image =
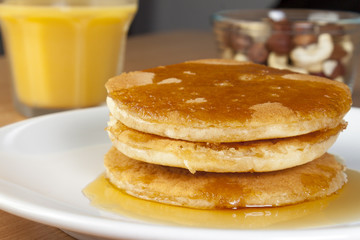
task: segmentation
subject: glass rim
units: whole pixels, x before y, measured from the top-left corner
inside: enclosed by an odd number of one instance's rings
[[[269,19],[268,14],[272,11],[280,11],[285,13],[287,19],[293,22],[304,22],[304,21],[316,23],[324,22],[329,23],[335,23],[341,25],[353,25],[360,24],[360,14],[355,12],[347,11],[324,10],[310,9],[284,9],[278,8],[280,9],[233,9],[223,10],[213,13],[211,17],[213,21],[218,22],[236,22],[259,23],[264,22],[264,19]],[[309,19],[309,15],[314,13],[321,14],[334,14],[339,18],[335,19],[318,18],[313,20]]]
[[[137,4],[139,0],[35,0],[31,1],[25,0],[0,0],[0,6],[9,6],[13,7],[17,6],[36,7],[50,7],[48,6],[57,7],[84,7],[84,6],[88,7],[95,6],[93,7],[100,6],[120,6],[124,5]]]

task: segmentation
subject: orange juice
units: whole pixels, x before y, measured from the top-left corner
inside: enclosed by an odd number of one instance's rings
[[[121,71],[126,36],[131,21],[137,9],[135,0],[134,3],[117,6],[52,6],[34,5],[26,6],[7,4],[0,5],[0,16],[7,46],[6,52],[11,62],[14,81],[14,88],[17,99],[25,105],[40,108],[61,109],[93,106],[104,102],[106,94],[104,84],[108,79]]]

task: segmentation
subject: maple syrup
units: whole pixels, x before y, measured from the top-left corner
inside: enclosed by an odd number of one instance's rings
[[[292,72],[285,70],[274,69],[261,65],[253,64],[239,65],[192,63],[184,63],[177,64],[148,69],[142,71],[154,74],[153,84],[146,84],[130,88],[122,88],[109,93],[110,97],[118,100],[127,107],[129,112],[136,112],[144,118],[153,121],[160,121],[159,119],[169,119],[169,112],[174,111],[181,113],[178,117],[192,116],[192,121],[199,120],[216,125],[220,123],[225,124],[234,121],[245,122],[253,117],[253,105],[271,102],[276,102],[290,109],[305,118],[311,117],[315,114],[324,114],[328,117],[336,117],[350,108],[351,98],[349,92],[341,88],[336,84],[329,84],[325,82],[309,79],[299,81],[283,78],[283,76]],[[183,104],[190,95],[201,100],[201,104]],[[156,84],[170,78],[180,80],[175,84]]]
[[[139,220],[156,223],[171,225],[180,225],[185,226],[230,229],[294,229],[322,227],[348,223],[356,221],[360,221],[360,192],[357,185],[360,181],[360,173],[353,170],[347,170],[348,182],[341,190],[329,197],[322,199],[284,207],[262,208],[247,208],[232,210],[202,210],[173,206],[140,199],[131,196],[117,189],[102,175],[87,186],[83,191],[86,196],[90,199],[92,205],[101,209]]]

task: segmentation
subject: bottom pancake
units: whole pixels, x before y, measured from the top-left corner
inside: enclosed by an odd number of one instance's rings
[[[333,155],[327,153],[311,162],[300,166],[278,171],[262,173],[221,173],[199,172],[192,174],[186,169],[156,165],[134,160],[124,155],[112,147],[105,157],[106,176],[116,187],[135,197],[173,205],[203,209],[213,209],[270,206],[281,206],[293,204],[325,197],[339,190],[346,181],[343,165],[337,161]]]

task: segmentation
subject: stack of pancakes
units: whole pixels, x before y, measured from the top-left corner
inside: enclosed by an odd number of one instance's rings
[[[107,129],[113,146],[105,157],[106,176],[116,187],[133,196],[164,203],[202,209],[251,207],[266,206],[282,206],[325,197],[339,190],[346,181],[343,165],[337,161],[333,155],[326,153],[339,134],[347,126],[342,117],[349,111],[351,104],[351,95],[347,85],[320,77],[298,74],[285,70],[279,70],[247,62],[215,59],[204,59],[123,74],[109,80],[106,85],[108,93],[107,103],[111,114]]]

